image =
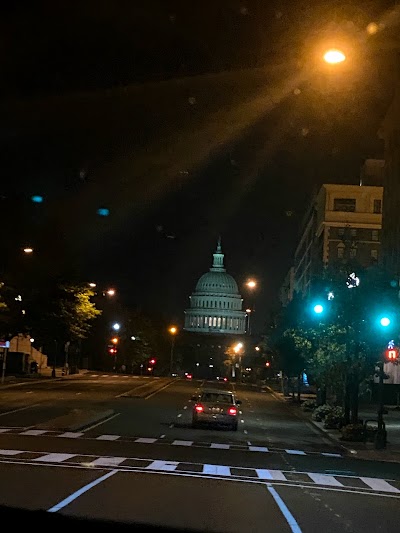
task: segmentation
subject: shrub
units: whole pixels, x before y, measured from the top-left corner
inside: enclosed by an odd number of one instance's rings
[[[365,433],[363,424],[349,424],[342,427],[341,430],[342,435],[341,440],[347,441],[360,442],[364,441]]]
[[[307,399],[302,403],[301,407],[303,411],[313,411],[316,407],[316,400],[312,399]]]
[[[318,407],[313,411],[312,418],[317,421],[323,421],[328,413],[329,413],[335,408],[329,404],[325,404]]]
[[[342,427],[343,421],[344,411],[342,407],[338,406],[337,407],[333,407],[331,411],[326,414],[324,423],[324,427],[328,429],[339,429]]]

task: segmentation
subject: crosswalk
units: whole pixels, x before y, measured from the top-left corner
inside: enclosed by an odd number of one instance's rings
[[[0,427],[0,434],[10,434],[24,436],[36,436],[57,437],[71,439],[86,439],[106,441],[118,441],[129,442],[139,444],[168,444],[173,446],[192,447],[197,447],[220,450],[230,450],[245,451],[263,453],[282,453],[290,455],[299,455],[303,456],[310,455],[314,455],[336,458],[340,458],[344,455],[334,452],[329,452],[307,451],[295,449],[281,448],[271,446],[255,445],[248,443],[219,443],[168,438],[164,437],[144,437],[136,436],[132,437],[113,434],[104,434],[93,436],[89,436],[86,432],[62,431],[57,431],[42,429]]]
[[[0,462],[20,462],[25,464],[44,465],[60,465],[77,466],[87,468],[110,468],[125,471],[140,471],[165,472],[205,477],[229,478],[265,482],[281,482],[306,486],[316,486],[336,489],[379,492],[400,495],[400,481],[374,478],[368,477],[307,472],[288,471],[260,468],[237,467],[230,465],[186,462],[118,456],[107,456],[37,451],[29,451],[9,449],[0,449]]]

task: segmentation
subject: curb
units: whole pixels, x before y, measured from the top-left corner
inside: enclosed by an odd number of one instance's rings
[[[349,448],[345,446],[337,439],[333,436],[325,429],[321,427],[313,420],[305,415],[301,412],[295,412],[292,408],[291,410],[298,418],[307,422],[311,424],[315,429],[319,431],[320,434],[329,439],[332,443],[341,448],[351,455],[354,455]],[[290,409],[290,405],[272,389],[269,386],[268,388],[274,397],[282,402]]]

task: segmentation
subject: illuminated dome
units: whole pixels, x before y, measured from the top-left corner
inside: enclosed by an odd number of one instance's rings
[[[244,334],[246,329],[246,313],[242,311],[242,299],[239,293],[237,284],[233,277],[227,273],[224,267],[224,254],[222,253],[221,242],[219,239],[216,251],[213,255],[213,264],[209,271],[201,276],[190,299],[190,308],[185,311],[185,330],[200,333]]]
[[[238,294],[238,287],[236,282],[233,277],[225,272],[215,272],[211,271],[202,275],[197,284],[195,289],[196,293],[204,292],[209,293],[210,291],[214,293],[216,292],[226,294]]]

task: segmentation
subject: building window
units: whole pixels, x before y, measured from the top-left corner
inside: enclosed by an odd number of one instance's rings
[[[355,212],[356,208],[356,199],[350,198],[335,198],[334,201],[334,208],[333,206],[334,211],[351,212]]]
[[[374,199],[373,206],[373,213],[378,214],[380,214],[382,211],[382,200],[378,199]]]
[[[351,247],[350,250],[350,258],[354,258],[356,257],[356,253],[357,251],[356,247]]]
[[[207,315],[204,319],[204,323],[206,327],[208,324],[208,318]]]
[[[216,317],[213,317],[213,326],[216,327],[216,319],[217,321]]]
[[[374,241],[378,241],[379,239],[379,231],[377,230],[372,230],[372,240]]]
[[[344,246],[340,246],[340,244],[337,248],[337,256],[340,260],[341,259],[344,257]]]
[[[220,329],[221,325],[221,317],[218,317],[217,327],[218,326]]]
[[[378,259],[378,250],[376,249],[371,249],[371,258],[372,258],[376,260]]]
[[[344,236],[345,229],[344,227],[340,227],[339,229],[338,227],[338,236],[342,237],[343,236]]]
[[[351,230],[351,237],[356,237],[357,235],[357,229],[353,228]]]

